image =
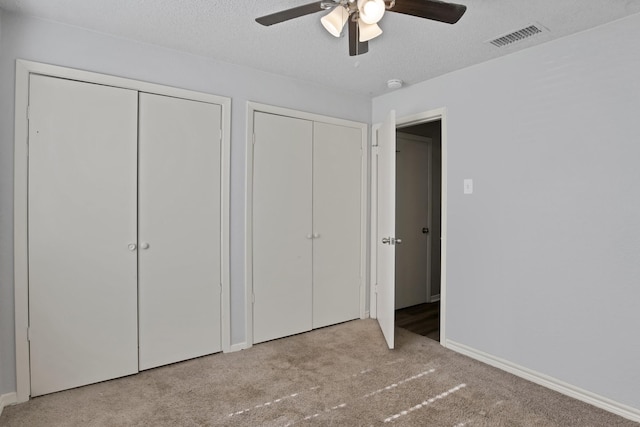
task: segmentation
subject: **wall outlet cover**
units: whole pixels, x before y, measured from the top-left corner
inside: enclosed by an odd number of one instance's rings
[[[464,189],[464,194],[472,194],[473,192],[473,180],[471,179],[464,179],[463,183]]]

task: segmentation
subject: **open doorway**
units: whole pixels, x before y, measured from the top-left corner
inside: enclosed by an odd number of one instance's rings
[[[441,119],[429,122],[400,127],[396,131],[396,235],[403,243],[396,246],[395,273],[395,320],[397,326],[440,342],[440,333],[441,233],[442,160],[442,126]]]

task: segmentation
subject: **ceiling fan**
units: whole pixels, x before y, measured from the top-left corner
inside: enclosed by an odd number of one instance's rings
[[[383,16],[386,10],[390,11],[451,24],[457,23],[466,10],[466,6],[434,0],[323,0],[292,8],[257,18],[256,22],[268,26],[324,10],[332,10],[321,18],[321,23],[329,33],[336,37],[340,37],[343,28],[348,21],[349,47],[349,53],[351,57],[368,52],[368,41],[380,35],[383,31],[377,24]]]

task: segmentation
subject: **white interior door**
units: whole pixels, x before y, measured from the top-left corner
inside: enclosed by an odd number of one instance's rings
[[[428,246],[429,240],[429,212],[431,208],[429,203],[430,183],[430,166],[431,140],[424,137],[407,134],[397,133],[396,168],[396,237],[402,238],[402,244],[396,248],[395,308],[399,309],[429,302],[427,293],[431,260]]]
[[[219,105],[152,94],[140,93],[139,156],[139,354],[141,370],[221,351],[221,109]]]
[[[314,122],[313,149],[313,329],[358,318],[360,314],[360,270],[361,248],[361,193],[362,135],[360,129],[324,123]]]
[[[377,318],[381,329],[390,349],[394,349],[395,307],[395,234],[396,230],[395,220],[396,198],[396,132],[395,113],[393,109],[378,130],[377,171],[378,192],[377,197],[377,271],[376,302]]]
[[[261,342],[310,330],[312,326],[312,152],[313,123],[310,121],[260,112],[254,112],[252,233],[253,243],[252,265],[254,302],[253,311],[253,325],[254,343]]]
[[[32,75],[30,81],[28,226],[29,230],[29,304],[31,395],[36,396],[138,372],[137,346],[136,221],[137,92],[128,90],[49,77]]]

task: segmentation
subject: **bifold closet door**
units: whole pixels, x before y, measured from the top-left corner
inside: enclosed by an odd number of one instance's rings
[[[253,239],[253,291],[255,297],[253,315],[254,344],[260,342],[311,330],[312,326],[312,152],[313,122],[294,118],[256,112],[254,116],[253,187],[252,235]]]
[[[221,351],[221,211],[220,200],[221,178],[221,107],[218,105],[151,94],[141,93],[139,113],[139,302],[139,358],[141,370]]]
[[[31,75],[30,83],[28,223],[29,231],[29,304],[31,395],[36,396],[135,373],[138,369],[136,255],[136,178],[137,92],[111,87],[36,75]]]
[[[360,129],[324,123],[315,122],[314,126],[313,163],[313,329],[358,318],[360,314],[361,253],[361,225],[362,135]]]

